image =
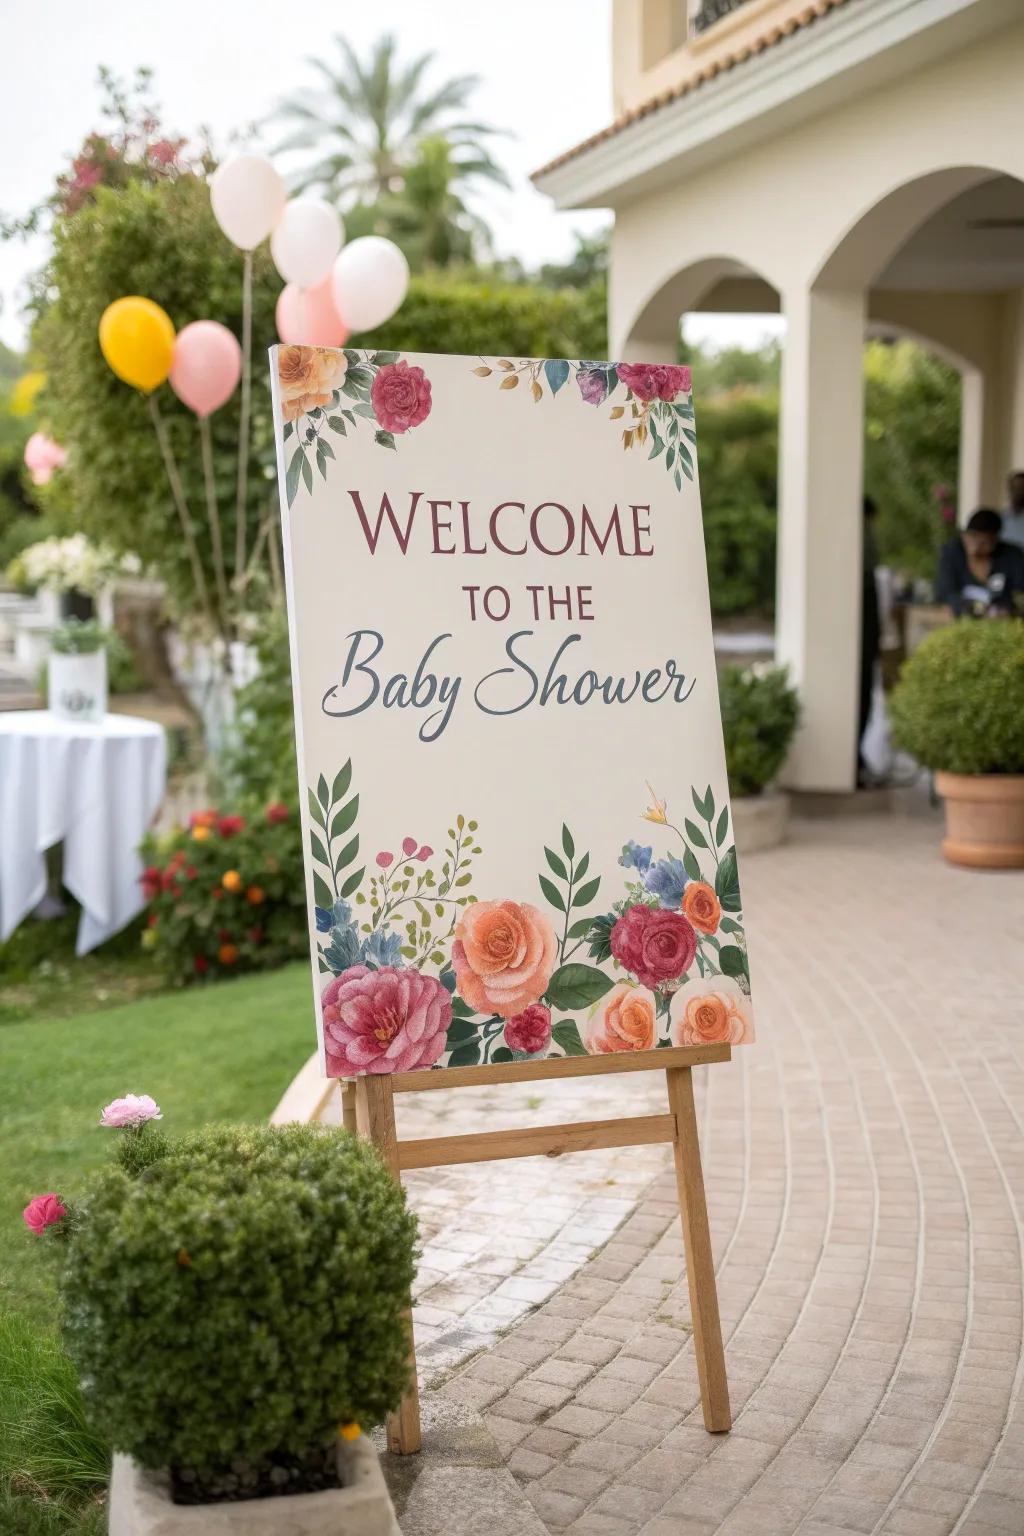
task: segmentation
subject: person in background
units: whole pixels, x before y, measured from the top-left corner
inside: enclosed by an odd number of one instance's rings
[[[863,740],[870,716],[873,696],[875,670],[879,655],[881,632],[876,578],[877,548],[874,536],[873,525],[878,506],[872,497],[864,495],[863,502],[862,572],[862,610],[859,699],[857,781],[858,787],[866,787],[874,780],[863,753]]]
[[[1008,503],[1003,513],[1002,524],[1002,537],[1004,541],[1014,544],[1024,550],[1024,470],[1016,470],[1009,475],[1007,481]]]
[[[954,616],[995,617],[1015,613],[1024,602],[1024,549],[1001,538],[1002,517],[992,508],[982,508],[974,512],[963,530],[944,545],[940,553],[935,600],[950,607]]]

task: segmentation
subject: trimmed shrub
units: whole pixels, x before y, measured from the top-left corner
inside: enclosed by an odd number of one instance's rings
[[[894,741],[926,768],[961,774],[1024,773],[1024,619],[973,620],[963,619],[930,634],[905,664],[889,704]]]
[[[415,1219],[375,1149],[342,1131],[306,1125],[278,1128],[210,1128],[182,1140],[134,1179],[115,1167],[97,1175],[84,1198],[76,1202],[62,1281],[65,1339],[96,1427],[116,1449],[131,1453],[141,1464],[207,1479],[240,1458],[254,1464],[278,1453],[300,1457],[335,1440],[340,1423],[376,1424],[397,1405],[408,1380],[408,1355],[402,1315],[414,1273]]]
[[[719,690],[730,793],[735,797],[758,795],[771,783],[783,764],[798,723],[800,710],[797,694],[790,685],[785,668],[729,666],[719,676]]]
[[[704,512],[703,522],[712,613],[716,615],[749,614],[772,615],[775,599],[776,515],[773,509],[759,505],[711,508]]]
[[[143,942],[171,978],[179,982],[276,967],[308,952],[299,817],[286,803],[273,803],[250,814],[223,815],[212,809],[194,813],[190,827],[144,840],[141,851],[147,863],[142,879],[148,910]]]

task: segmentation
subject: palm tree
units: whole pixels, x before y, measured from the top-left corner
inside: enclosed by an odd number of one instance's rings
[[[296,190],[315,190],[341,205],[356,200],[372,203],[399,192],[424,140],[441,134],[448,143],[454,181],[477,176],[507,187],[505,172],[491,159],[483,141],[497,130],[461,116],[479,77],[459,75],[432,89],[424,79],[436,56],[426,53],[400,66],[394,35],[381,36],[365,66],[343,35],[335,38],[342,60],[333,68],[316,57],[307,61],[323,76],[325,89],[304,91],[282,102],[273,117],[292,125],[292,133],[275,147],[277,152],[306,151],[319,157],[299,171],[295,179]]]

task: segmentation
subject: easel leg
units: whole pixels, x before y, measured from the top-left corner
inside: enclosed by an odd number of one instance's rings
[[[353,1086],[356,1126],[359,1135],[372,1142],[381,1154],[396,1181],[400,1181],[393,1095],[390,1080],[386,1075],[368,1075],[356,1078]],[[387,1424],[387,1442],[389,1450],[404,1455],[418,1453],[421,1448],[420,1415],[411,1307],[402,1314],[407,1336],[411,1373],[410,1385],[396,1413],[390,1415]]]
[[[351,1079],[339,1079],[341,1099],[342,1122],[345,1129],[354,1134],[358,1134],[356,1115],[355,1081]]]
[[[711,1246],[690,1067],[667,1069],[666,1074],[670,1110],[676,1120],[675,1163],[683,1232],[696,1361],[706,1428],[712,1432],[729,1431],[732,1423],[715,1276]]]

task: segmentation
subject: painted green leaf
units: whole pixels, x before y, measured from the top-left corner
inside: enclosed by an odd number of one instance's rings
[[[557,394],[569,377],[570,369],[568,361],[557,359],[549,359],[544,364],[544,373],[553,396]]]
[[[686,873],[689,879],[698,881],[702,878],[699,864],[692,850],[687,845],[684,850],[682,862]]]
[[[330,867],[330,861],[326,850],[323,844],[315,833],[310,833],[310,844],[314,857],[320,862]]]
[[[334,820],[331,831],[332,838],[343,834],[351,828],[357,816],[359,803],[359,796],[357,793],[350,801],[339,810]]]
[[[285,442],[291,436],[294,430],[294,422],[286,422],[283,429],[282,438]]]
[[[572,860],[575,855],[575,845],[571,834],[565,824],[563,824],[562,831],[562,847],[568,859]]]
[[[585,852],[579,861],[574,871],[574,880],[581,880],[585,875],[589,867],[590,857],[589,852]]]
[[[396,446],[394,435],[390,432],[379,428],[374,434],[375,442],[380,446],[394,450]]]
[[[586,882],[578,889],[573,897],[571,904],[572,908],[584,907],[594,900],[601,883],[601,876]]]
[[[696,824],[688,818],[684,818],[684,826],[687,836],[692,844],[697,847],[703,849],[707,849],[708,845],[707,840],[704,834]]]
[[[453,997],[452,1002],[452,1008],[453,1016],[459,1018],[469,1018],[475,1016],[475,1011],[459,997]]]
[[[715,838],[717,846],[721,847],[725,839],[727,833],[729,816],[728,807],[724,807],[722,811],[715,829]]]
[[[552,1038],[563,1050],[566,1056],[578,1056],[588,1054],[580,1036],[578,1027],[574,1021],[566,1019],[558,1021],[552,1028]]]
[[[320,774],[317,784],[317,796],[322,807],[326,811],[330,803],[330,799],[328,787],[325,775]]]
[[[543,875],[538,876],[540,885],[547,901],[557,910],[564,913],[566,909],[563,897],[550,879]]]
[[[328,418],[328,427],[333,431],[343,436],[347,436],[347,429],[345,421],[341,416],[336,415]]]
[[[446,1036],[446,1043],[450,1049],[470,1041],[476,1041],[478,1037],[479,1027],[478,1023],[467,1018],[453,1017]]]
[[[566,868],[563,862],[552,850],[545,846],[544,851],[549,867],[558,878],[565,880],[568,878]]]
[[[297,447],[290,461],[286,474],[286,491],[289,508],[293,503],[297,493],[300,475],[302,471],[302,466],[305,460],[305,455],[303,447]]]
[[[336,459],[333,448],[329,441],[321,437],[318,441],[318,457],[322,451],[327,458]]]
[[[311,788],[308,792],[308,799],[310,816],[320,827],[325,828],[325,823],[324,814],[314,791]]]
[[[316,446],[316,455],[317,469],[323,479],[326,480],[326,456],[323,451],[323,445],[319,440]]]
[[[334,900],[334,895],[324,879],[314,871],[313,880],[314,898],[317,905],[330,910]]]
[[[394,351],[378,351],[373,356],[371,360],[375,366],[380,367],[392,364],[398,361],[400,353]]]
[[[311,491],[313,486],[313,475],[312,468],[307,457],[303,455],[301,466],[301,475],[307,491]]]
[[[512,1051],[506,1046],[500,1046],[493,1051],[490,1059],[493,1064],[503,1064],[511,1062],[514,1059]]]
[[[722,917],[720,924],[720,929],[724,932],[732,934],[742,934],[743,930],[742,925],[733,919],[728,917]]]
[[[691,792],[694,805],[699,815],[705,820],[709,820],[713,814],[714,806],[712,793],[710,785],[705,796],[700,796],[694,786]]]
[[[588,1007],[605,994],[613,985],[613,980],[602,971],[594,967],[573,962],[562,966],[552,975],[545,995],[551,1004],[557,1008],[574,1011]]]
[[[591,927],[593,920],[588,917],[580,920],[571,925],[568,931],[568,937],[574,939],[582,938],[587,935]]]
[[[334,866],[335,874],[339,872],[353,862],[358,853],[359,843],[358,834],[343,847],[336,860]],[[332,838],[337,835],[336,830],[332,830]],[[335,829],[338,824],[335,820]]]
[[[735,847],[731,847],[722,858],[715,875],[715,890],[723,909],[727,912],[739,912],[741,904]]]
[[[349,759],[337,773],[332,786],[331,797],[331,804],[337,804],[342,800],[348,791],[351,780],[352,770],[351,758]]]
[[[340,889],[340,893],[341,897],[346,898],[355,892],[362,880],[365,873],[365,867],[362,867],[346,878]]]
[[[480,1048],[478,1042],[470,1042],[459,1046],[449,1055],[447,1066],[452,1067],[468,1066],[478,1064],[480,1060]]]
[[[721,949],[719,957],[719,964],[723,974],[735,979],[746,978],[748,974],[747,958],[742,949],[735,945],[730,945]]]

